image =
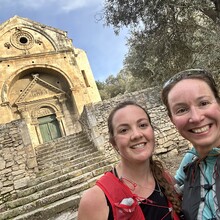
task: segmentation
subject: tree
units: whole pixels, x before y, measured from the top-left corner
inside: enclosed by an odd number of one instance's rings
[[[133,92],[138,90],[146,88],[147,86],[146,80],[141,78],[135,77],[132,76],[126,68],[123,68],[117,75],[117,76],[110,75],[104,82],[96,81],[97,86],[99,90],[102,100],[104,100],[115,97],[115,96],[120,95],[127,93]]]
[[[130,37],[128,41],[129,51],[125,59],[125,63],[126,71],[128,71],[135,77],[143,78],[149,86],[161,84],[167,78],[179,71],[188,68],[202,67],[218,74],[220,55],[218,51],[220,51],[220,30],[220,0],[155,0],[106,0],[104,7],[104,14],[106,25],[113,25],[117,34],[123,26],[130,27]]]
[[[123,74],[120,74],[120,73],[115,77],[112,75],[111,75],[103,82],[101,82],[97,81],[96,83],[100,93],[102,100],[103,100],[107,99],[112,98],[120,94],[124,94],[126,89],[126,78],[124,78]]]

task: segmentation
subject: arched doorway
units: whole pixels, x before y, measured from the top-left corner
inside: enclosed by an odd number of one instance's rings
[[[56,119],[56,115],[54,114],[52,115],[48,115],[43,117],[39,117],[38,119],[40,131],[41,133],[42,139],[44,143],[53,140],[62,136],[58,120]]]

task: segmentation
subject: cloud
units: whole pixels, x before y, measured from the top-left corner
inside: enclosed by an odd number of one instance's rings
[[[17,0],[13,1],[9,0],[0,0],[0,4],[3,5],[11,5],[19,7],[22,7],[26,9],[34,9],[34,10],[43,8],[48,7],[48,8],[52,6],[54,9],[55,7],[57,11],[62,12],[69,12],[82,8],[96,6],[101,6],[104,1],[104,0],[59,0],[36,0],[38,1],[32,0]]]
[[[75,1],[71,0],[67,0],[65,1],[61,0],[60,2],[60,6],[62,10],[68,12],[73,11],[80,8],[88,7],[92,6],[101,5],[101,2],[102,4],[103,0],[73,0]]]

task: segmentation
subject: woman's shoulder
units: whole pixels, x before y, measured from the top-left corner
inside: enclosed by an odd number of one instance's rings
[[[197,159],[198,155],[198,154],[195,148],[194,147],[192,148],[188,151],[186,152],[184,156],[182,161],[186,164],[183,164],[186,165],[188,163],[193,162],[196,157]]]
[[[106,199],[105,200],[105,195],[103,191],[97,186],[96,185],[91,188],[83,192],[82,197],[80,201],[80,205],[82,205],[86,207],[87,208],[93,206],[98,206],[101,204],[99,203],[104,203]]]
[[[104,192],[96,185],[91,188],[83,192],[82,197],[79,204],[78,215],[78,219],[81,220],[89,219],[91,220],[95,219],[98,220],[107,219],[108,213],[108,208],[106,198]]]

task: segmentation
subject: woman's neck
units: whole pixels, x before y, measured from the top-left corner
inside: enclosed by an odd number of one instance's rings
[[[199,158],[204,158],[208,156],[211,151],[212,151],[213,147],[207,148],[195,147],[198,153]]]
[[[133,193],[143,198],[147,198],[152,194],[155,189],[155,185],[156,183],[150,168],[149,164],[146,164],[142,166],[126,166],[122,163],[119,163],[116,167],[117,173],[120,180],[126,185],[127,185],[132,192]]]
[[[151,171],[149,163],[147,163],[135,166],[131,165],[126,165],[122,163],[119,163],[116,167],[116,168],[119,178],[126,178],[135,182],[142,185],[142,183],[145,184],[150,181],[152,181],[153,175]]]

